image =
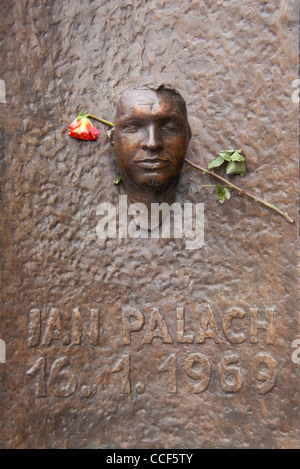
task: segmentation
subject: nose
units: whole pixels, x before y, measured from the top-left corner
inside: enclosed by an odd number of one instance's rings
[[[163,141],[161,136],[161,132],[158,126],[154,124],[150,124],[147,129],[147,133],[145,137],[145,141],[143,143],[143,149],[151,150],[152,151],[163,148]]]

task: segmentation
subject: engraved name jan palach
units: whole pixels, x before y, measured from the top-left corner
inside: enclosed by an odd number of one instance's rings
[[[137,392],[144,392],[145,386],[151,383],[132,383],[130,347],[133,339],[146,348],[156,343],[184,346],[185,357],[184,366],[186,376],[194,383],[190,389],[191,393],[202,393],[208,389],[212,371],[218,374],[220,388],[227,393],[238,393],[244,384],[239,364],[240,355],[234,353],[223,357],[216,366],[216,370],[212,370],[211,358],[201,351],[207,340],[212,340],[221,351],[225,343],[236,345],[258,344],[264,346],[264,350],[257,353],[257,347],[253,349],[252,364],[252,377],[247,384],[250,386],[254,381],[257,394],[265,394],[273,389],[277,380],[277,361],[265,349],[275,343],[275,313],[271,308],[261,312],[256,308],[251,308],[247,312],[240,308],[231,308],[222,317],[217,319],[209,304],[203,306],[199,321],[195,322],[192,330],[186,330],[185,325],[186,315],[185,308],[174,308],[174,314],[166,319],[159,308],[152,308],[148,320],[138,308],[123,307],[121,316],[115,319],[121,323],[119,345],[124,348],[124,354],[106,371],[112,381],[112,374],[120,373],[120,384],[115,386],[114,391],[126,394],[130,393],[135,384]],[[65,325],[65,315],[55,307],[49,310],[31,309],[28,333],[28,348],[38,349],[44,353],[26,372],[35,382],[35,392],[37,397],[45,396],[51,391],[58,397],[67,397],[78,391],[78,375],[72,372],[72,359],[63,354],[69,350],[81,346],[91,345],[101,353],[102,344],[101,335],[110,333],[101,329],[101,315],[99,309],[92,309],[84,315],[79,308],[74,308],[69,316],[69,329]],[[168,379],[163,380],[162,390],[167,393],[177,393],[180,384],[177,378],[177,355],[172,353],[156,365],[158,370],[168,374]],[[49,378],[49,390],[47,390],[45,368],[49,368],[45,352],[56,344],[63,353],[52,365]],[[197,345],[197,352],[188,353],[186,345]],[[90,396],[92,392],[90,388],[84,391]],[[101,392],[101,388],[97,389],[93,386],[94,392]],[[239,333],[236,330],[236,322],[240,327]],[[66,379],[60,385],[60,377]],[[92,375],[91,380],[98,381]],[[151,365],[155,366],[155,358]]]

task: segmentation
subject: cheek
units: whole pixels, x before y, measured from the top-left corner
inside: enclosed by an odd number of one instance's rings
[[[187,147],[186,142],[186,141],[182,139],[179,139],[172,142],[169,142],[166,146],[166,151],[170,156],[172,160],[175,164],[179,164],[180,163],[184,160]]]
[[[131,175],[135,169],[133,162],[133,159],[136,153],[136,149],[134,145],[126,139],[119,138],[115,143],[114,150],[115,148],[115,156],[120,170],[126,174]]]
[[[124,138],[118,138],[115,142],[115,148],[116,154],[118,154],[120,158],[124,159],[128,159],[134,152],[136,148],[136,143],[134,139]]]

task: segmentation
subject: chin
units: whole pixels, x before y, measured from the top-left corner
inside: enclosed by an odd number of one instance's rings
[[[173,179],[167,178],[162,178],[161,175],[157,174],[147,174],[142,178],[138,181],[138,185],[142,188],[152,189],[155,190],[162,189],[169,186]]]

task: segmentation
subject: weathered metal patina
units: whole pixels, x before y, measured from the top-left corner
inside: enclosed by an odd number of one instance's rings
[[[299,355],[293,345],[299,337],[296,252],[297,248],[298,106],[292,98],[298,73],[298,2],[232,1],[95,1],[41,1],[1,1],[3,67],[0,77],[5,83],[5,100],[1,99],[2,251],[2,295],[0,331],[2,357],[0,365],[0,448],[299,448]],[[184,97],[193,134],[186,157],[205,166],[221,149],[244,148],[246,157],[247,172],[241,183],[246,189],[287,210],[297,222],[290,224],[277,214],[236,193],[222,205],[216,199],[213,178],[190,168],[176,180],[188,139],[186,130],[182,135],[177,166],[170,168],[170,181],[176,182],[177,201],[205,204],[204,243],[200,249],[187,249],[183,239],[136,239],[126,236],[102,240],[97,235],[100,203],[118,204],[121,186],[113,183],[122,160],[113,160],[105,126],[96,141],[81,142],[67,135],[68,123],[84,108],[113,122],[120,95],[141,83],[172,83]],[[159,166],[153,174],[141,169],[142,185],[159,185]],[[160,106],[166,103],[151,90],[143,92]]]

